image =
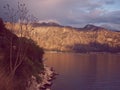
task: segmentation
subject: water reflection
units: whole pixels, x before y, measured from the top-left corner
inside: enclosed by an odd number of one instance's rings
[[[54,82],[52,89],[53,90],[120,90],[120,59],[119,61],[120,55],[116,54],[117,55],[113,54],[87,54],[69,53],[46,53],[44,57],[47,58],[47,61],[44,62],[49,66],[50,66],[54,67],[57,72],[60,73],[60,74]]]

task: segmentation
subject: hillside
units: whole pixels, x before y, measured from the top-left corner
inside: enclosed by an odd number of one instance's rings
[[[31,78],[34,75],[37,79],[39,82],[43,79],[37,75],[41,73],[44,71],[44,67],[42,59],[43,53],[44,55],[43,49],[36,45],[36,44],[33,40],[21,37],[17,37],[17,36],[7,29],[5,27],[1,18],[0,19],[0,90],[26,90],[26,89],[28,86],[28,82]]]
[[[62,52],[66,51],[81,52],[89,52],[93,51],[98,52],[120,52],[120,32],[112,31],[106,29],[101,27],[99,27],[92,25],[87,25],[83,28],[75,28],[67,26],[63,26],[56,24],[43,23],[41,24],[33,24],[33,30],[31,32],[32,39],[37,42],[38,46],[39,45],[46,50],[59,51],[64,51]],[[17,23],[15,26],[15,30],[17,31],[19,25]],[[6,27],[8,27],[10,25],[6,24]],[[17,32],[16,32],[17,34],[19,33]]]

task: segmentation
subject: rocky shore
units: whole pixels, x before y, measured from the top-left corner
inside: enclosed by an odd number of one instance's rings
[[[55,79],[56,74],[54,70],[52,70],[54,69],[46,66],[45,65],[45,69],[43,73],[39,74],[40,78],[42,78],[42,79],[41,83],[38,83],[36,78],[34,77],[36,76],[32,76],[30,81],[27,83],[29,84],[27,90],[51,90],[52,80]]]

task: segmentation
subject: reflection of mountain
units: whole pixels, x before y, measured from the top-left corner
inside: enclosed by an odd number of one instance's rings
[[[31,33],[32,33],[32,38],[42,47],[47,50],[60,51],[68,51],[83,52],[96,51],[100,51],[117,52],[115,51],[120,52],[120,32],[112,31],[105,29],[106,28],[99,27],[92,25],[89,24],[87,25],[83,28],[75,28],[67,26],[62,26],[58,24],[54,23],[35,23],[34,25],[33,23],[34,29]]]

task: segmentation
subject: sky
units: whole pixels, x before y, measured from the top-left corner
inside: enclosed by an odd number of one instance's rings
[[[11,6],[15,8],[17,7],[17,3],[19,2],[21,3],[25,3],[29,11],[29,13],[33,14],[34,16],[38,18],[40,22],[43,21],[53,21],[63,25],[67,25],[77,27],[83,27],[83,26],[88,24],[92,24],[109,28],[114,29],[120,30],[120,0],[0,0],[0,17],[5,18],[3,6],[7,4],[7,2]]]

